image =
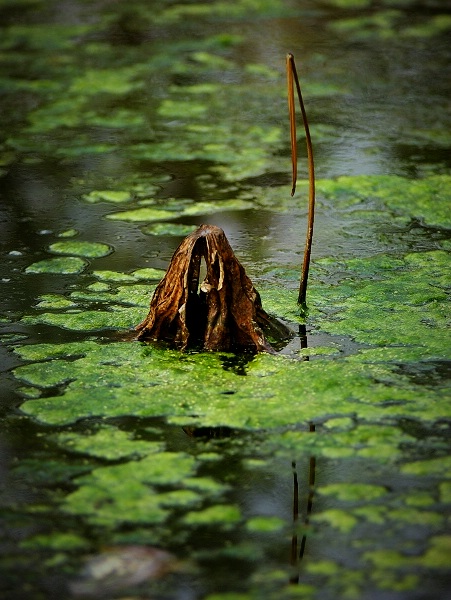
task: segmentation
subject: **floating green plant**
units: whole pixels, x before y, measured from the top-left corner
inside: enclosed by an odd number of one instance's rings
[[[247,530],[253,533],[259,533],[270,534],[282,531],[286,526],[286,522],[278,517],[270,516],[258,516],[252,518],[247,521],[246,526]]]
[[[170,236],[185,236],[192,232],[192,225],[187,225],[179,223],[171,223],[157,223],[147,226],[142,227],[141,230],[144,234],[159,236],[157,235]]]
[[[70,552],[84,551],[88,549],[89,545],[86,539],[75,533],[54,532],[54,533],[47,535],[37,535],[26,540],[25,540],[20,544],[21,548],[28,550],[29,549],[37,551],[48,550]]]
[[[148,207],[108,214],[106,218],[112,220],[116,220],[132,222],[147,222],[165,220],[176,217],[175,213],[167,210],[156,208],[146,208]]]
[[[95,190],[83,195],[83,199],[89,203],[106,202],[117,203],[121,203],[129,201],[132,197],[130,192],[123,190]]]
[[[36,305],[36,308],[43,309],[65,309],[72,308],[77,305],[72,301],[62,296],[54,294],[47,294],[40,297],[39,301]]]
[[[183,522],[189,526],[213,526],[218,527],[221,529],[229,529],[239,521],[241,520],[241,513],[238,507],[231,505],[225,505],[217,504],[215,505],[200,511],[190,512],[184,517]]]
[[[71,452],[84,454],[108,460],[115,460],[127,458],[136,458],[150,454],[156,453],[164,449],[164,444],[159,442],[150,442],[131,439],[130,434],[109,426],[103,426],[96,431],[87,435],[83,435],[72,433],[64,433],[58,434],[55,438],[59,446]]]
[[[172,508],[196,504],[200,496],[190,489],[159,492],[155,490],[161,486],[185,486],[189,489],[191,478],[197,468],[194,458],[182,453],[168,452],[158,452],[158,459],[152,456],[124,464],[97,468],[89,474],[78,479],[78,489],[67,497],[64,503],[64,510],[74,515],[84,515],[91,524],[117,527],[124,523],[159,524],[164,522],[170,514]]]
[[[80,258],[68,256],[63,258],[55,258],[43,260],[32,264],[25,269],[25,273],[36,274],[55,274],[68,275],[79,274],[87,267],[88,263],[84,260]]]
[[[75,241],[66,241],[56,242],[49,247],[49,251],[56,254],[64,254],[89,258],[98,258],[106,256],[113,251],[109,245],[97,242]]]

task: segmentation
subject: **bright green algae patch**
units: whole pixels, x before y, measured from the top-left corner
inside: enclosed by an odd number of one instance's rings
[[[141,230],[144,234],[159,236],[157,235],[170,236],[180,236],[184,237],[192,233],[193,229],[193,225],[186,225],[179,223],[157,223],[142,227]]]
[[[167,452],[158,452],[158,458],[151,455],[140,460],[123,464],[94,469],[90,474],[77,479],[78,489],[67,497],[62,509],[74,515],[84,515],[92,525],[116,526],[122,523],[158,524],[164,522],[170,513],[170,506],[180,504],[181,498],[177,495],[173,498],[167,493],[156,493],[151,486],[180,486],[184,480],[189,480],[190,475],[194,474],[196,466],[195,459],[183,453]],[[189,504],[198,499],[195,492],[189,492]]]
[[[409,376],[409,369],[434,369],[434,361],[444,361],[451,356],[450,342],[446,330],[449,317],[446,271],[448,256],[443,250],[410,254],[394,259],[387,255],[345,261],[323,259],[315,265],[324,281],[340,273],[337,283],[313,282],[311,287],[312,317],[325,332],[354,337],[358,341],[375,346],[343,359],[335,346],[308,353],[320,357],[311,362],[300,362],[281,357],[259,356],[249,362],[245,379],[223,368],[221,355],[185,355],[141,345],[120,343],[90,348],[85,356],[75,361],[47,361],[45,371],[39,363],[16,368],[16,376],[30,385],[45,388],[67,384],[65,395],[57,399],[47,398],[24,403],[24,410],[49,423],[68,423],[86,416],[117,416],[127,414],[138,416],[165,416],[177,422],[256,429],[313,421],[322,422],[331,419],[331,437],[310,439],[299,433],[286,436],[299,436],[294,445],[308,447],[329,456],[350,455],[355,451],[369,457],[379,453],[385,458],[406,439],[396,427],[383,426],[374,437],[361,423],[403,416],[430,421],[450,417],[450,406],[442,400],[441,387],[417,386]],[[142,276],[150,279],[162,273],[144,269],[128,275],[111,272],[95,272],[101,281],[130,283],[113,289],[89,286],[85,291],[72,292],[70,301],[83,303],[85,310],[54,311],[23,318],[23,323],[43,323],[80,331],[133,327],[145,316],[152,286],[131,283]],[[280,285],[266,282],[261,288],[264,307],[274,314],[292,321],[296,320],[295,297]],[[26,359],[33,346],[17,350]],[[93,309],[100,302],[108,305],[108,310]],[[47,360],[48,347],[43,346],[41,360]],[[356,427],[346,418],[360,422]]]
[[[29,508],[45,531],[45,520],[55,518],[57,504],[66,510],[57,527],[89,532],[89,541],[70,532],[35,536],[23,544],[24,549],[88,553],[98,543],[149,544],[172,547],[182,554],[203,543],[203,528],[210,526],[215,547],[207,547],[203,553],[221,555],[220,567],[260,563],[259,570],[240,584],[249,592],[208,593],[208,600],[315,599],[330,590],[330,598],[360,599],[371,585],[388,594],[408,594],[424,575],[448,569],[450,543],[437,507],[438,486],[423,495],[420,488],[432,477],[438,482],[449,465],[441,456],[446,447],[415,436],[404,421],[438,435],[449,395],[439,371],[449,357],[446,330],[445,268],[447,258],[440,254],[401,256],[395,244],[388,244],[397,254],[355,260],[325,259],[314,264],[309,290],[309,325],[320,331],[351,336],[372,347],[342,360],[340,341],[292,354],[312,357],[311,363],[275,357],[258,357],[242,370],[249,375],[237,377],[226,358],[194,357],[158,350],[140,355],[137,344],[102,346],[95,342],[28,346],[23,360],[36,362],[16,371],[38,400],[24,404],[39,420],[54,419],[58,432],[43,426],[42,441],[57,449],[60,462],[53,467],[39,456],[20,472],[23,482],[39,470],[50,488],[49,510],[42,502]],[[277,13],[287,19],[286,2],[247,0],[235,2],[163,3],[158,9],[134,2],[120,17],[105,4],[108,20],[94,16],[95,25],[72,27],[7,27],[1,46],[28,55],[33,66],[32,79],[21,79],[23,66],[1,86],[27,95],[24,103],[31,107],[28,130],[8,140],[9,147],[67,157],[115,151],[112,163],[124,152],[133,169],[143,167],[132,159],[174,160],[185,170],[198,168],[197,159],[211,162],[203,167],[233,183],[246,177],[286,170],[286,146],[276,111],[283,106],[283,73],[264,65],[243,65],[241,47],[247,41],[231,32],[188,44],[174,27],[192,18],[208,28],[211,19],[221,17],[229,30],[230,19],[254,14],[265,31],[267,15]],[[289,470],[293,457],[318,456],[318,494],[307,536],[307,560],[303,563],[301,585],[287,585],[292,573],[266,560],[264,546],[249,539],[283,531],[285,565],[290,542],[285,521],[271,516],[245,516],[246,507],[234,497],[221,497],[222,466],[210,480],[195,461],[192,471],[183,453],[167,452],[159,442],[146,442],[113,426],[94,427],[105,418],[122,422],[142,409],[144,415],[165,415],[174,423],[226,425],[270,431],[249,436],[249,440],[218,440],[217,451],[235,468],[244,451],[253,457],[269,456],[267,463],[275,472],[274,456]],[[349,233],[358,219],[370,243],[375,224],[449,228],[447,178],[410,181],[399,177],[360,177],[318,182],[318,206],[342,220],[348,214]],[[72,330],[53,334],[79,339],[80,333],[133,326],[146,315],[151,287],[134,286],[140,279],[157,281],[164,273],[121,273],[110,270],[84,274],[79,283],[59,296],[40,286],[37,310],[23,320],[24,326],[48,324]],[[203,202],[155,199],[156,188],[106,180],[82,184],[83,211],[91,211],[128,209],[168,210],[168,219],[128,221],[150,235],[186,235],[189,231],[168,220],[230,210],[292,211],[297,218],[302,210],[305,185],[299,184],[300,196],[291,199],[285,187],[248,188],[244,203],[225,202],[212,191],[202,195]],[[335,0],[320,7],[307,3],[307,14],[327,13],[328,24],[346,39],[397,41],[397,37],[433,35],[445,30],[448,20],[442,15],[414,20],[398,11],[371,10],[360,17],[356,12],[370,6],[368,0]],[[295,324],[299,319],[293,280],[277,277],[255,282],[267,310]],[[354,82],[324,86],[308,79],[315,65],[307,61],[306,98],[314,96],[320,117],[324,100],[344,91],[352,96]],[[313,139],[322,145],[341,140],[338,128],[327,123],[312,123]],[[423,144],[444,145],[447,135],[437,119],[437,128],[414,131]],[[149,473],[162,452],[162,466],[173,474],[173,480],[157,480]],[[389,490],[398,480],[411,481],[415,492],[403,495]],[[178,39],[175,45],[159,43],[159,23]],[[255,459],[244,483],[267,476]],[[352,481],[355,456],[360,462],[365,483]],[[143,44],[123,43],[124,22],[131,39],[141,32]],[[450,501],[449,480],[440,485],[441,502]],[[44,4],[33,0],[33,19],[42,19]],[[92,472],[81,477],[72,467],[77,460]],[[375,461],[393,465],[387,479]],[[67,566],[61,553],[52,557],[57,568]],[[317,423],[316,435],[306,431],[309,418]],[[80,416],[83,422],[64,429],[64,423]],[[139,26],[126,17],[137,8]],[[149,83],[158,83],[156,94],[148,95]],[[215,176],[213,183],[217,191],[225,184]],[[406,6],[406,0],[397,0],[395,8]],[[101,155],[94,169],[102,172]],[[165,75],[175,84],[166,89]],[[329,60],[337,74],[341,66]],[[404,133],[411,144],[413,130]],[[258,436],[268,436],[259,447]],[[312,538],[315,558],[309,553]],[[85,368],[89,377],[83,388]]]
[[[80,258],[68,256],[70,257],[46,259],[32,264],[25,269],[25,273],[38,274],[49,274],[72,275],[81,273],[86,268],[88,264],[86,261]]]
[[[130,192],[123,190],[94,190],[88,194],[84,194],[83,199],[89,203],[106,202],[117,203],[121,203],[129,201],[132,197]]]
[[[338,271],[343,275],[340,283],[327,289],[317,297],[316,309],[328,312],[334,295],[333,309],[334,315],[321,321],[321,328],[330,333],[348,335],[360,342],[381,346],[399,346],[423,349],[423,356],[451,357],[451,346],[447,330],[450,318],[448,292],[449,280],[446,274],[449,262],[449,254],[443,251],[408,254],[400,261],[381,256],[367,259],[355,259],[346,262],[325,260],[318,263],[329,272]]]
[[[134,222],[147,222],[163,220],[184,216],[194,216],[224,211],[246,210],[255,206],[251,202],[244,200],[238,199],[236,200],[224,200],[216,202],[192,202],[185,206],[180,206],[180,200],[173,202],[168,202],[164,205],[168,210],[162,208],[146,207],[129,210],[116,213],[107,214],[107,219]],[[191,232],[195,227],[190,227]]]
[[[27,401],[23,406],[24,411],[47,423],[58,424],[70,423],[84,417],[133,415],[142,417],[159,416],[175,417],[189,424],[259,429],[315,420],[324,420],[335,415],[348,415],[361,420],[382,420],[400,416],[433,420],[450,417],[451,407],[441,402],[441,394],[419,389],[388,365],[379,364],[373,365],[353,360],[301,363],[286,358],[260,355],[248,364],[247,378],[221,368],[221,355],[200,354],[182,355],[169,350],[150,348],[134,343],[115,343],[104,346],[91,346],[84,357],[69,362],[64,359],[45,363],[47,368],[42,370],[42,363],[32,363],[15,369],[16,376],[29,385],[43,388],[67,384],[63,397]],[[358,429],[331,436],[327,446],[335,444],[364,451]],[[378,441],[391,442],[384,428]],[[25,346],[19,351],[24,359],[30,351]],[[43,345],[41,360],[47,359],[47,348]],[[408,438],[396,436],[396,443]],[[74,353],[75,347],[72,343],[69,350]],[[82,344],[80,352],[87,350]],[[34,357],[39,348],[35,346]]]
[[[89,435],[83,435],[72,433],[62,433],[55,436],[55,439],[61,447],[71,452],[85,454],[95,457],[111,460],[117,460],[123,458],[136,458],[160,451],[164,448],[164,444],[157,442],[146,442],[132,439],[131,435],[114,427],[107,426],[103,426],[93,433]]]
[[[316,182],[318,204],[334,211],[344,211],[348,218],[360,213],[363,217],[368,216],[382,220],[387,227],[394,215],[400,219],[400,223],[414,219],[427,226],[451,229],[451,219],[449,209],[451,201],[451,175],[436,175],[414,180],[394,175],[360,175],[358,176],[342,176],[335,179],[321,179]],[[299,197],[307,197],[307,183],[299,180],[296,195],[293,199],[287,192],[285,187],[253,188],[254,200],[255,205],[273,211],[285,211],[297,209],[300,204]]]
[[[156,269],[139,269],[128,275],[111,271],[103,271],[93,272],[99,281],[88,286],[85,291],[76,291],[71,293],[69,298],[53,295],[42,297],[36,308],[49,311],[23,317],[21,321],[25,324],[45,324],[75,331],[95,331],[107,329],[133,329],[144,317],[149,304],[151,293],[154,288],[154,284],[136,283],[140,281],[153,280],[160,278],[163,272]],[[130,283],[130,285],[119,285],[113,290],[105,281],[116,283]],[[99,304],[107,305],[99,309]],[[64,307],[69,309],[62,313]]]
[[[422,179],[412,180],[396,176],[368,176],[340,177],[336,180],[322,180],[318,182],[318,191],[327,198],[331,198],[341,207],[353,207],[363,202],[380,201],[388,209],[400,215],[417,219],[426,225],[447,228],[451,228],[451,221],[449,209],[451,198],[451,175],[437,175]]]
[[[112,252],[112,248],[106,244],[95,242],[71,241],[56,242],[49,247],[49,251],[56,254],[65,254],[90,258],[98,258],[106,256]]]

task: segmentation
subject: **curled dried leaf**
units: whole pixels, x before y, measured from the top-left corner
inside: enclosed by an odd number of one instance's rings
[[[263,310],[260,296],[235,255],[222,229],[212,225],[201,225],[198,229],[184,239],[175,252],[165,276],[155,290],[146,319],[137,327],[139,340],[166,340],[183,350],[189,347],[200,347],[206,350],[229,350],[274,351],[263,335],[264,330],[287,337],[288,329],[273,319]],[[201,282],[201,263],[205,263],[205,276]]]

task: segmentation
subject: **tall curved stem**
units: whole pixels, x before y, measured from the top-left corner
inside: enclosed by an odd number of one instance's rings
[[[306,138],[308,166],[309,188],[308,216],[307,223],[307,231],[301,275],[298,299],[298,303],[305,311],[306,307],[306,295],[313,235],[315,199],[315,180],[313,151],[308,122],[301,91],[293,54],[289,53],[286,58],[287,79],[288,93],[288,102],[290,125],[291,151],[292,161],[292,185],[291,196],[295,193],[297,177],[297,149],[294,94],[294,85],[296,88],[299,102],[302,115]]]

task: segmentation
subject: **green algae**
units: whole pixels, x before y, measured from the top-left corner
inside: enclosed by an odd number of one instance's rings
[[[234,525],[241,520],[241,513],[238,507],[231,505],[218,504],[199,511],[192,512],[188,512],[183,519],[184,523],[189,526],[213,526],[213,525],[222,529],[227,529]]]
[[[246,527],[247,530],[253,533],[263,533],[265,534],[279,532],[286,527],[286,522],[278,517],[268,516],[257,516],[247,520]]]
[[[420,566],[435,570],[448,569],[451,556],[451,536],[447,535],[439,535],[431,537],[430,544],[422,556],[407,556],[395,551],[381,551],[377,550],[365,553],[365,558],[370,561],[376,566],[386,569],[396,569],[404,567],[418,567]]]
[[[449,481],[444,481],[446,482],[441,483],[439,487],[440,491],[440,498],[443,503],[447,504],[451,504],[451,482]]]
[[[176,216],[174,212],[168,210],[157,208],[150,208],[146,207],[144,208],[139,208],[126,211],[122,211],[117,213],[111,213],[106,216],[107,219],[134,222],[148,222],[152,221],[165,220],[169,218],[173,218]]]
[[[356,484],[347,483],[343,484],[331,484],[321,487],[318,491],[319,494],[329,496],[333,496],[342,501],[356,502],[357,501],[368,500],[370,501],[379,498],[387,493],[387,490],[382,486],[363,484]]]
[[[97,270],[93,272],[93,275],[101,281],[114,282],[132,282],[136,280],[132,275],[120,272],[113,271],[109,270]]]
[[[132,276],[139,281],[140,280],[160,280],[164,276],[165,272],[164,270],[152,268],[148,267],[149,268],[138,269],[132,272]]]
[[[75,533],[54,532],[54,533],[47,535],[37,535],[21,542],[20,546],[25,549],[36,550],[50,550],[57,551],[74,552],[87,549],[89,545],[86,539]]]
[[[128,202],[132,197],[130,191],[120,190],[94,190],[82,196],[84,200],[89,203],[105,202],[116,203],[121,203]]]
[[[72,308],[77,305],[72,301],[63,296],[54,294],[47,294],[39,297],[39,301],[36,305],[36,308],[43,309],[51,309],[56,310],[63,309]]]
[[[447,255],[440,251],[405,256],[404,269],[400,270],[397,265],[377,281],[366,281],[362,279],[357,286],[353,286],[353,294],[345,299],[341,294],[339,285],[337,291],[337,298],[343,298],[336,303],[337,313],[334,318],[322,323],[322,328],[330,333],[351,335],[357,341],[383,346],[397,345],[402,346],[419,346],[424,348],[423,358],[429,356],[448,354],[450,350],[449,340],[445,334],[449,317],[445,275],[442,267],[448,259]],[[353,262],[355,266],[363,267],[372,260],[362,260]],[[341,285],[344,293],[346,281]]]
[[[183,19],[190,18],[198,19],[208,17],[213,17],[227,19],[238,19],[250,15],[255,15],[260,18],[271,15],[274,16],[281,14],[286,15],[286,8],[285,4],[279,1],[273,2],[266,0],[240,0],[232,5],[226,2],[202,3],[193,3],[188,5],[178,4],[164,9],[156,16],[157,22],[170,23]]]
[[[182,453],[166,452],[159,452],[157,460],[152,454],[140,460],[118,465],[96,468],[90,474],[77,478],[78,489],[66,497],[63,508],[66,512],[76,515],[84,515],[91,524],[117,527],[125,523],[161,524],[167,519],[173,508],[190,506],[199,502],[198,494],[192,491],[179,489],[158,493],[155,488],[162,486],[181,486],[185,481],[189,484],[190,477],[195,471],[196,466],[194,458]],[[150,444],[151,452],[156,452],[155,445]]]
[[[339,509],[330,509],[314,515],[312,520],[316,523],[325,523],[332,527],[337,529],[344,534],[350,533],[356,526],[358,522],[354,516],[347,511]]]
[[[168,236],[178,236],[185,237],[193,231],[193,225],[186,225],[179,223],[167,223],[157,223],[147,226],[142,227],[141,230],[144,234],[159,236],[157,235]]]
[[[348,18],[339,19],[329,24],[329,28],[335,33],[341,35],[346,35],[349,39],[361,41],[365,41],[374,37],[383,40],[390,40],[398,35],[397,24],[402,14],[400,10],[391,9],[378,11],[372,14]]]
[[[253,208],[253,204],[248,201],[240,199],[233,199],[229,200],[223,200],[219,202],[197,202],[185,208],[182,213],[182,216],[194,216],[206,214],[211,214],[216,212],[245,210]]]
[[[340,177],[336,180],[318,181],[319,192],[332,199],[341,207],[350,207],[358,204],[364,200],[377,200],[382,202],[384,207],[408,218],[415,218],[427,225],[439,227],[451,228],[451,223],[448,209],[450,198],[450,177],[446,175],[437,175],[418,180],[412,180],[396,176],[386,175],[382,176],[370,176]]]
[[[163,220],[172,218],[188,216],[207,215],[217,212],[227,211],[246,210],[253,207],[253,203],[240,199],[224,200],[217,202],[213,202],[199,201],[180,208],[180,200],[173,203],[169,202],[165,204],[166,209],[145,207],[114,213],[108,214],[107,218],[113,220],[121,220],[131,222],[147,222]],[[174,229],[177,229],[177,225],[173,225]],[[190,231],[194,228],[191,226]],[[185,230],[188,227],[184,226]]]
[[[241,377],[226,369],[223,357],[186,356],[123,342],[117,345],[82,342],[23,346],[16,351],[24,361],[38,361],[14,370],[18,380],[30,383],[29,394],[43,397],[24,403],[24,410],[44,423],[46,432],[82,420],[142,418],[165,416],[170,422],[198,426],[227,426],[257,431],[265,440],[222,440],[217,447],[229,463],[246,453],[253,457],[243,462],[251,475],[265,479],[279,458],[289,467],[294,457],[317,456],[320,503],[342,512],[321,512],[307,533],[307,554],[301,570],[311,584],[287,585],[291,572],[268,565],[262,544],[236,545],[242,527],[248,537],[277,539],[276,516],[233,518],[223,547],[216,548],[223,561],[237,559],[260,565],[244,584],[250,591],[208,594],[208,598],[313,598],[327,590],[332,598],[360,598],[374,588],[390,593],[415,590],[424,574],[449,561],[449,541],[439,534],[446,524],[434,511],[433,499],[449,501],[447,482],[439,484],[446,445],[433,436],[449,418],[446,383],[425,377],[435,361],[448,358],[446,254],[419,252],[407,254],[387,237],[378,255],[349,260],[331,244],[330,258],[316,260],[311,285],[309,325],[317,331],[352,337],[371,347],[344,358],[341,349],[342,339],[321,337],[321,346],[292,352],[291,358],[263,357],[248,362]],[[22,147],[74,158],[89,153],[121,150],[135,166],[134,158],[176,161],[184,174],[199,167],[197,160],[209,161],[212,187],[202,186],[202,202],[154,200],[155,188],[124,181],[89,181],[75,197],[87,190],[122,190],[128,208],[152,208],[170,211],[167,220],[142,228],[168,235],[186,235],[172,220],[181,216],[241,210],[224,194],[214,197],[227,180],[233,184],[248,177],[282,170],[283,137],[274,108],[278,106],[281,77],[265,64],[243,65],[229,49],[246,41],[225,33],[222,38],[169,48],[146,38],[144,45],[155,58],[128,72],[120,83],[102,66],[111,58],[120,65],[139,63],[137,46],[88,40],[60,41],[71,53],[47,60],[44,68],[64,73],[64,83],[16,80],[17,89],[32,91],[44,107],[30,113],[31,129]],[[151,447],[156,462],[162,448],[134,437],[134,433],[108,427],[77,433],[68,428],[50,435],[48,442],[90,470],[101,461],[127,461],[121,471],[86,474],[82,480],[68,462],[47,467],[41,457],[21,471],[24,482],[38,467],[48,486],[62,481],[70,496],[64,509],[103,541],[194,547],[205,525],[221,531],[228,512],[205,511],[206,499],[229,507],[221,464],[215,471],[215,479],[181,470],[171,483],[145,482],[135,466]],[[411,180],[400,177],[359,177],[318,181],[318,204],[323,214],[331,214],[351,232],[362,222],[369,245],[375,241],[376,224],[449,228],[447,177]],[[91,274],[102,285],[88,284],[86,274],[62,296],[46,294],[47,288],[37,290],[40,315],[27,315],[20,325],[49,324],[76,332],[91,332],[137,324],[145,314],[152,285],[137,289],[136,282],[161,279],[163,270],[135,272],[96,271]],[[145,7],[145,29],[158,40],[157,22],[175,24],[193,16],[204,24],[215,17],[229,21],[238,14],[258,14],[256,2],[162,5],[155,16]],[[266,309],[293,324],[300,322],[294,290],[298,275],[283,266],[267,282],[265,273],[257,283]],[[243,210],[267,211],[262,218],[275,219],[286,210],[298,221],[303,200],[291,199],[283,187],[245,185]],[[358,26],[343,28],[347,40],[395,40],[422,35],[419,20],[407,24],[401,15],[380,19],[372,16]],[[30,548],[70,552],[70,538],[29,539]],[[337,143],[337,127],[322,122],[312,128],[319,143]],[[447,143],[439,127],[405,132],[435,145]],[[323,88],[308,80],[305,89],[322,99],[344,92],[340,85]],[[415,490],[400,494],[395,484],[413,481],[415,486],[430,486],[428,495]],[[426,545],[404,543],[412,521],[417,541],[432,535]],[[88,76],[73,69],[75,43],[84,48],[79,60]],[[420,439],[402,423],[404,419],[431,433]],[[29,43],[26,31],[19,44],[44,48],[52,40]],[[334,6],[350,10],[366,2],[336,1]],[[354,458],[362,462],[360,483],[353,481]],[[120,203],[113,197],[82,199],[89,203]],[[199,523],[187,526],[181,518],[188,510]],[[258,114],[261,130],[251,130],[248,118]],[[381,551],[377,561],[364,554],[375,547]],[[104,36],[105,23],[97,22],[96,36]],[[64,302],[78,302],[79,312],[60,313],[74,307]],[[64,502],[60,491],[52,499],[53,507]],[[340,560],[317,561],[318,556],[340,556]],[[257,272],[267,259],[256,254]],[[152,81],[152,99],[142,92]],[[266,16],[278,7],[265,2]],[[300,356],[313,358],[310,365],[296,360]],[[177,84],[166,88],[165,73]],[[91,82],[104,71],[105,85],[100,81]],[[349,569],[349,547],[353,553],[353,569]],[[81,128],[86,125],[94,129],[86,136]],[[395,560],[383,564],[382,553]],[[226,77],[229,98],[222,94]],[[45,507],[35,507],[39,520]],[[306,431],[313,420],[317,432]],[[211,469],[200,454],[195,458]],[[120,135],[108,130],[123,127]],[[271,106],[269,119],[263,103]],[[60,101],[68,91],[70,102]],[[381,472],[380,462],[391,468]],[[341,482],[333,480],[338,469]],[[56,135],[53,142],[42,136]]]
[[[62,433],[55,436],[55,441],[63,448],[67,451],[84,454],[108,460],[117,460],[123,458],[135,458],[159,452],[164,448],[164,444],[157,442],[147,442],[131,439],[130,434],[109,426],[102,426],[100,429],[88,435],[82,435],[74,433]]]
[[[76,257],[68,256],[69,257],[46,259],[29,265],[24,271],[28,274],[49,274],[72,275],[78,274],[84,271],[88,264],[85,260]]]
[[[168,99],[163,101],[163,102],[158,109],[158,113],[160,116],[172,118],[187,118],[200,116],[204,114],[208,109],[206,105],[199,103],[193,103],[192,101],[174,100]]]
[[[75,291],[70,294],[70,299],[53,295],[42,299],[36,307],[57,312],[44,312],[23,317],[22,322],[28,324],[35,324],[39,323],[55,326],[74,331],[94,331],[106,329],[131,329],[141,320],[150,300],[154,285],[142,284],[137,282],[159,279],[164,273],[157,269],[140,269],[135,271],[130,275],[109,271],[98,271],[93,274],[101,280],[96,283],[88,285],[86,291]],[[134,285],[120,285],[113,290],[105,281],[116,283],[134,283]],[[99,308],[99,304],[107,305],[107,308]],[[85,306],[85,310],[80,309],[81,305]],[[66,313],[60,310],[66,308]]]
[[[371,4],[371,0],[328,0],[328,3],[336,7],[343,9],[360,9],[367,8]]]
[[[418,38],[426,38],[436,36],[447,33],[451,30],[451,16],[448,14],[438,14],[427,19],[422,23],[406,27],[403,29],[402,34],[404,36]]]
[[[109,255],[113,250],[109,245],[97,242],[75,241],[63,241],[61,242],[56,242],[49,247],[49,251],[56,254],[65,254],[90,258],[100,258]]]
[[[107,292],[111,291],[111,288],[109,284],[105,283],[103,283],[99,281],[88,286],[87,289],[91,292]]]
[[[80,233],[75,229],[68,229],[58,234],[58,237],[61,238],[71,238],[76,236]]]
[[[328,431],[326,435],[313,435],[309,432],[286,432],[277,437],[277,441],[273,444],[269,439],[266,445],[269,451],[274,451],[280,456],[288,456],[298,453],[309,453],[334,459],[344,459],[356,456],[364,457],[373,460],[385,462],[392,462],[402,456],[402,448],[404,444],[412,443],[414,438],[402,432],[398,427],[385,424],[382,419],[382,423],[354,425],[352,429],[343,431],[337,430],[332,432]]]
[[[86,25],[61,25],[53,23],[51,27],[44,28],[38,25],[13,25],[4,29],[0,46],[0,50],[12,50],[17,47],[24,46],[29,50],[62,51],[73,47],[73,39],[90,31],[90,27]]]
[[[122,415],[182,417],[186,424],[199,423],[205,426],[223,425],[248,429],[283,426],[295,422],[323,419],[332,414],[352,415],[362,419],[382,419],[398,415],[410,415],[434,420],[449,417],[449,407],[439,402],[441,396],[429,390],[420,391],[390,367],[349,362],[297,363],[285,358],[260,356],[249,363],[247,377],[243,378],[233,372],[220,370],[221,358],[215,355],[188,355],[174,363],[177,353],[154,349],[148,351],[137,344],[116,343],[93,349],[87,355],[64,365],[65,361],[48,362],[44,373],[39,363],[18,367],[15,372],[17,377],[31,385],[50,387],[67,381],[70,373],[74,380],[69,384],[63,397],[31,401],[23,404],[23,410],[48,423],[68,423],[88,415]],[[281,446],[290,440],[321,453],[341,449],[349,454],[356,452],[361,454],[374,448],[385,459],[395,452],[396,446],[410,437],[394,427],[366,427],[360,426],[325,439],[300,433],[287,433],[278,442]],[[346,364],[346,386],[343,385],[343,368]],[[198,385],[202,385],[203,395],[196,394]],[[89,398],[84,394],[87,388],[92,389]],[[150,387],[152,403],[147,402]],[[286,398],[297,398],[288,404]],[[103,374],[99,380],[99,364]],[[385,383],[389,380],[393,383],[389,388]],[[56,318],[44,322],[56,323]],[[382,451],[387,446],[387,455]]]
[[[446,477],[447,478],[451,477],[451,457],[445,456],[446,457],[435,458],[427,460],[413,462],[405,465],[401,468],[404,473],[415,475],[422,475]]]
[[[142,316],[142,309],[133,308],[129,309],[118,307],[111,307],[109,311],[95,310],[88,310],[63,314],[51,313],[43,313],[35,317],[25,317],[20,320],[25,324],[37,324],[39,323],[76,331],[95,331],[107,329],[129,329],[133,328]]]
[[[348,217],[352,214],[351,210],[362,211],[362,217],[378,215],[375,209],[379,210],[379,216],[387,224],[387,210],[392,215],[406,220],[415,219],[428,226],[450,229],[451,223],[448,208],[450,200],[450,175],[435,175],[415,180],[393,175],[360,175],[356,176],[341,176],[335,179],[318,179],[316,185],[319,205],[333,206],[334,210],[346,211]],[[299,205],[299,199],[289,197],[284,187],[263,188],[257,187],[253,189],[256,204],[268,210],[281,211],[295,210]],[[307,186],[306,181],[298,181],[299,196],[306,196]]]

